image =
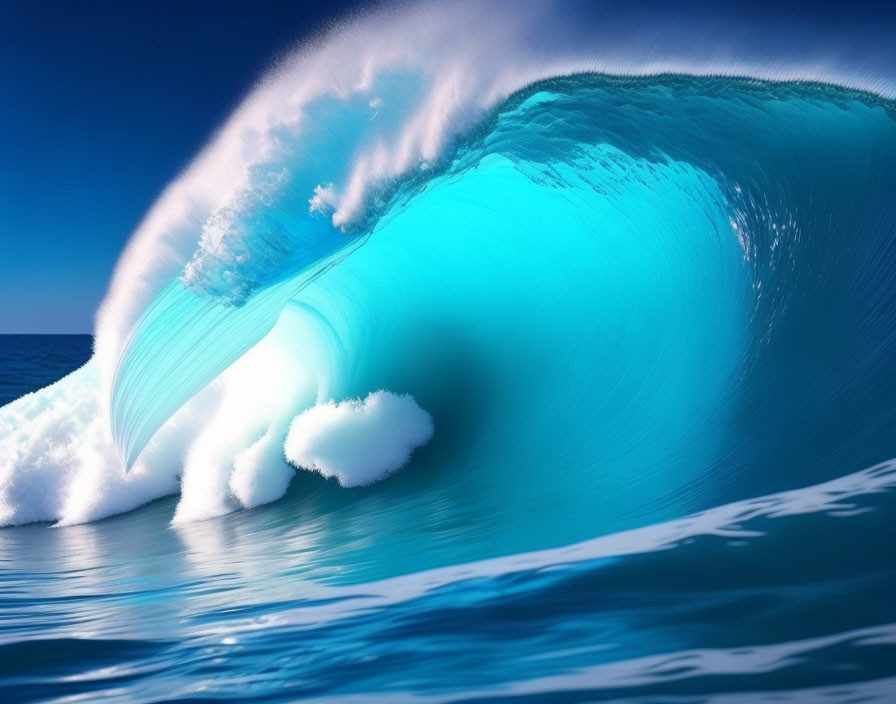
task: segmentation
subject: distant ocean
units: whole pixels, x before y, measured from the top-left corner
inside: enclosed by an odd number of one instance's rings
[[[93,336],[89,335],[44,335],[9,334],[0,336],[0,407],[24,395],[38,390],[60,379],[86,363],[91,356]]]

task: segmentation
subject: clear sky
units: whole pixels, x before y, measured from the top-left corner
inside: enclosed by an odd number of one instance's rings
[[[119,2],[49,2],[45,0],[1,0],[0,5],[0,332],[89,332],[112,269],[124,243],[156,196],[189,160],[275,57],[350,3],[187,1]]]

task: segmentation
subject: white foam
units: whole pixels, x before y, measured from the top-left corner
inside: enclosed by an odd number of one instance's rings
[[[193,415],[210,396],[203,394],[172,418],[158,434],[130,473],[125,474],[113,445],[100,394],[99,374],[95,361],[90,363],[48,388],[25,397],[0,409],[0,525],[15,525],[38,521],[57,521],[63,525],[86,522],[130,510],[159,497],[176,493],[182,456],[197,424]]]
[[[319,390],[319,379],[307,370],[313,367],[292,342],[299,334],[301,320],[286,316],[270,335],[231,366],[218,378],[219,397],[199,427],[184,459],[180,501],[173,519],[175,523],[211,518],[242,507],[249,508],[278,499],[285,493],[295,471],[284,461],[282,446],[289,422],[297,408],[304,408],[316,402]]]
[[[155,499],[180,492],[174,522],[204,519],[276,500],[284,494],[295,471],[284,459],[282,445],[295,410],[315,405],[326,387],[321,378],[305,370],[315,369],[314,356],[322,354],[305,327],[309,319],[289,308],[271,333],[183,407],[158,432],[129,472],[125,472],[111,436],[109,421],[104,412],[99,371],[95,360],[52,386],[0,408],[0,526],[55,520],[60,526],[81,523],[128,511]],[[292,341],[302,336],[311,338],[299,349]]]
[[[356,399],[336,403],[332,402],[317,405],[298,416],[291,423],[284,447],[287,459],[298,467],[318,472],[327,477],[335,477],[344,487],[368,485],[382,479],[407,464],[413,451],[430,440],[434,429],[431,416],[408,395],[401,396],[381,390],[370,394],[364,400]]]

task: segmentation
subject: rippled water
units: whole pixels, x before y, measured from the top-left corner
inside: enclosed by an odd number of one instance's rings
[[[0,335],[0,407],[24,395],[38,390],[56,381],[86,363],[92,353],[92,335]]]

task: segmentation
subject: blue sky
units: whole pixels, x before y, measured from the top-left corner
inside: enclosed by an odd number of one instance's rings
[[[0,3],[0,332],[89,332],[115,261],[128,237],[162,188],[190,159],[274,57],[338,12],[340,2],[311,5],[295,2],[56,2],[41,0],[12,0]]]

